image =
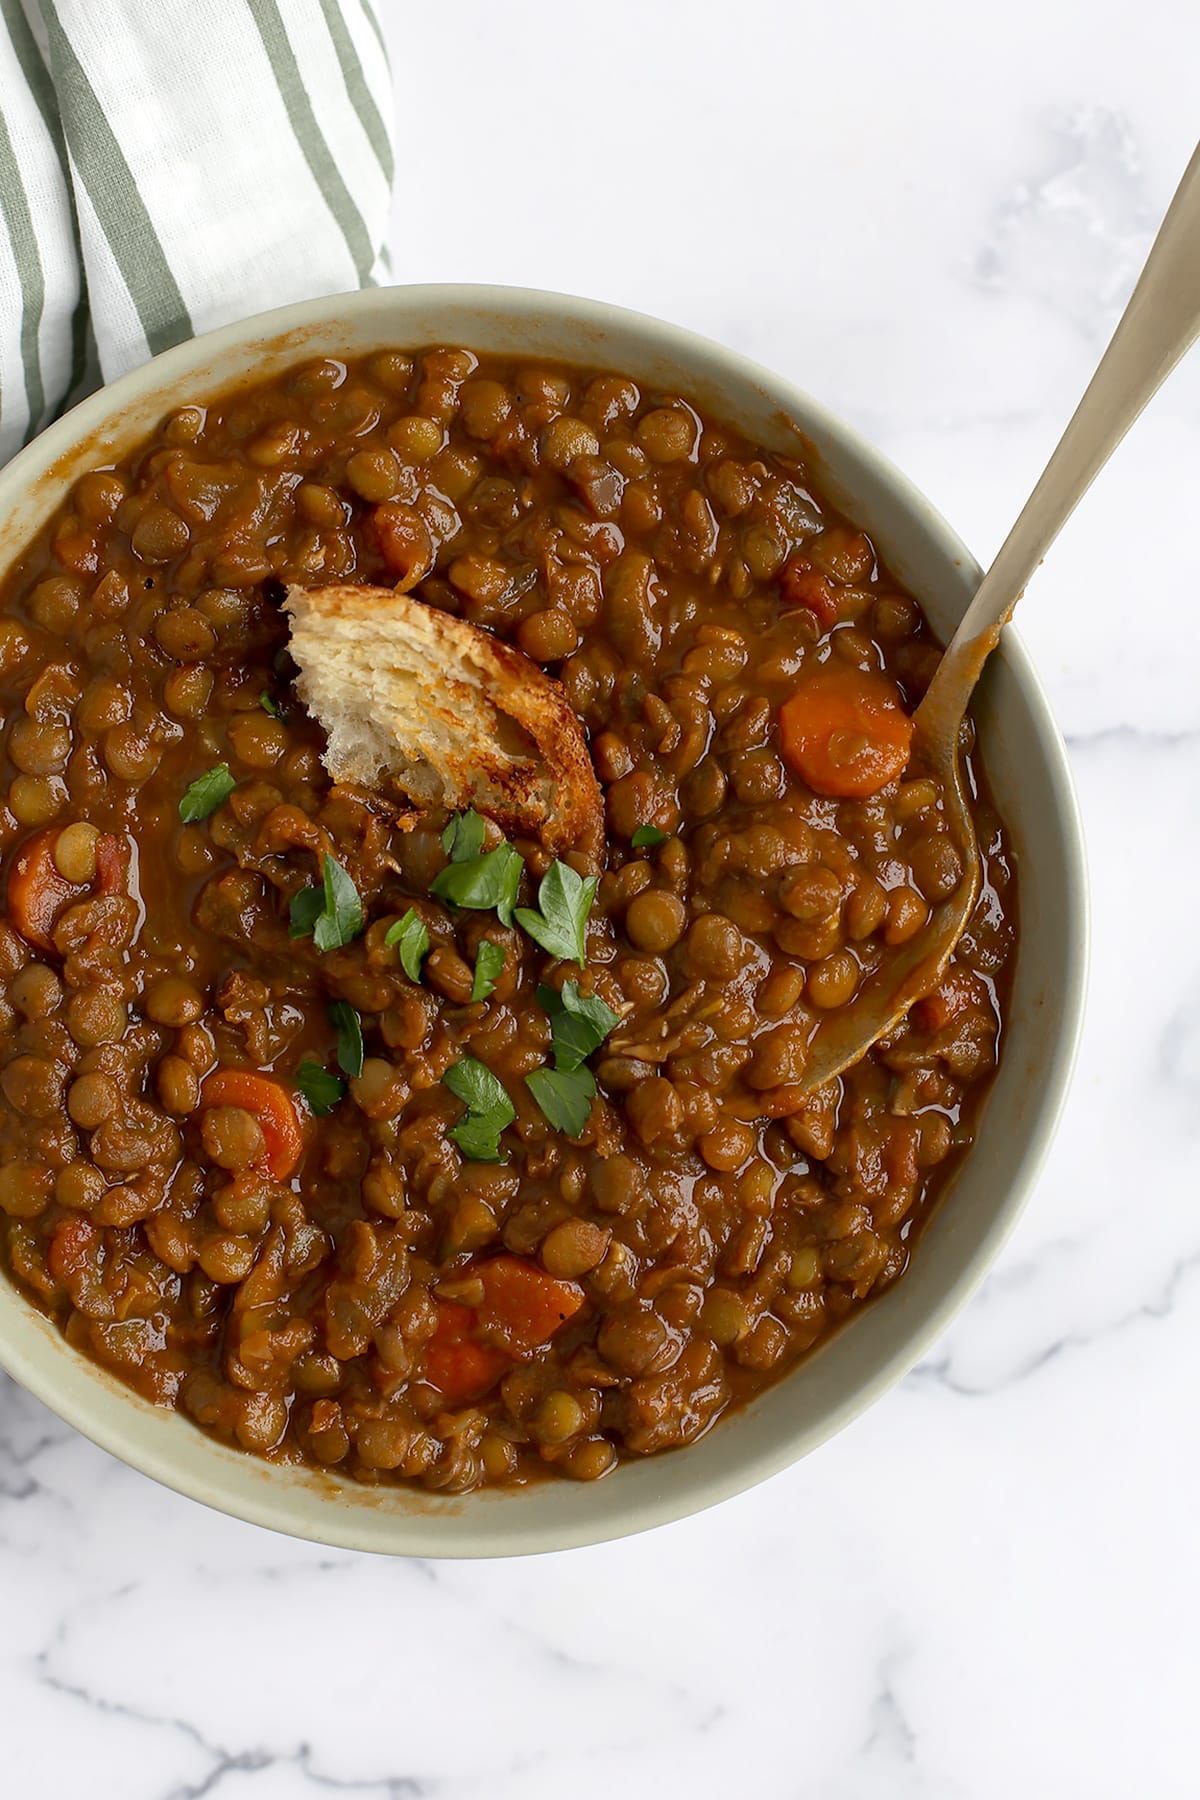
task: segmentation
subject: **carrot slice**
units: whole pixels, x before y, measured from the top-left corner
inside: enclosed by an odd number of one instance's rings
[[[55,538],[54,551],[60,563],[66,568],[79,575],[94,575],[99,567],[99,552],[95,539],[83,531],[73,533],[63,532]]]
[[[440,1391],[449,1406],[465,1404],[485,1394],[512,1364],[512,1358],[496,1347],[480,1342],[474,1335],[478,1317],[472,1309],[454,1302],[439,1302],[437,1327],[425,1350],[424,1378]]]
[[[504,1254],[471,1268],[483,1287],[483,1301],[477,1309],[446,1300],[439,1303],[437,1328],[426,1346],[424,1376],[441,1393],[449,1405],[466,1404],[487,1392],[509,1368],[544,1345],[583,1304],[584,1293],[577,1283],[555,1279],[520,1257]]]
[[[918,1029],[931,1033],[940,1031],[959,1017],[970,1005],[977,1004],[987,995],[984,984],[967,970],[955,967],[949,971],[938,988],[914,1004],[911,1016]]]
[[[71,1215],[59,1220],[51,1235],[47,1250],[47,1265],[53,1277],[61,1284],[65,1285],[84,1268],[99,1237],[99,1231],[91,1220],[79,1215]]]
[[[825,663],[803,678],[779,711],[780,746],[784,759],[817,794],[841,798],[864,798],[875,794],[902,773],[910,756],[913,725],[894,683],[881,673]]]
[[[812,611],[827,630],[839,617],[839,594],[827,576],[817,571],[806,557],[796,555],[786,563],[780,574],[780,596],[785,604],[803,606]]]
[[[399,592],[406,593],[431,572],[434,562],[434,548],[428,525],[421,514],[413,507],[398,501],[388,501],[374,507],[370,515],[370,522],[384,562],[389,571],[398,578],[397,587]]]
[[[516,1354],[527,1354],[549,1342],[558,1329],[578,1311],[585,1299],[584,1290],[575,1282],[556,1279],[518,1256],[503,1254],[480,1265],[476,1271],[484,1288],[484,1300],[478,1314],[484,1331],[493,1332],[511,1346]]]
[[[304,1145],[303,1129],[290,1093],[280,1082],[259,1072],[234,1068],[217,1068],[205,1076],[199,1097],[203,1106],[237,1106],[253,1114],[258,1121],[265,1145],[265,1166],[272,1179],[281,1181],[291,1174],[299,1161]]]
[[[109,895],[125,892],[127,887],[127,846],[122,839],[112,834],[101,834],[96,843],[96,888],[102,894]]]
[[[9,871],[6,890],[8,911],[14,927],[35,948],[54,953],[53,933],[63,910],[93,890],[107,895],[123,892],[126,884],[126,848],[121,839],[113,834],[100,834],[96,846],[97,873],[94,884],[72,883],[61,874],[54,860],[54,851],[63,826],[50,826],[30,836],[18,850]]]
[[[13,925],[28,942],[45,951],[53,951],[52,931],[59,915],[71,900],[80,896],[85,890],[61,876],[53,860],[53,851],[60,829],[51,827],[36,834],[25,842],[18,851],[10,868],[7,883],[7,906]]]

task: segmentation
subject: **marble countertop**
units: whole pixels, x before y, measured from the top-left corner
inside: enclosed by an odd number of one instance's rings
[[[1200,872],[1200,614],[1192,539],[1200,458],[1200,355],[1158,398],[1067,530],[1022,607],[1021,620],[1067,735],[1089,835],[1096,918],[1090,1011],[1079,1071],[1062,1129],[1034,1202],[982,1293],[927,1361],[854,1427],[789,1473],[709,1514],[626,1543],[512,1564],[394,1563],[301,1545],[210,1513],[118,1465],[0,1377],[0,1793],[15,1800],[292,1800],[322,1792],[379,1800],[606,1800],[613,1794],[792,1800],[1122,1800],[1196,1795],[1200,1335]],[[608,0],[604,7],[379,0],[402,99],[394,252],[403,279],[495,279],[585,292],[660,314],[725,340],[788,374],[863,428],[913,476],[985,561],[998,545],[1085,383],[1193,144],[1200,13],[1173,0],[1143,0],[1133,20],[1106,0],[1021,0],[997,11],[949,0],[797,7],[784,0]]]

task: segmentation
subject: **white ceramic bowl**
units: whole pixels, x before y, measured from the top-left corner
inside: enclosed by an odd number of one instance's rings
[[[1083,1009],[1087,945],[1085,867],[1079,820],[1061,740],[1028,657],[1010,627],[981,684],[975,709],[987,770],[1019,862],[1019,951],[1002,1059],[973,1150],[923,1236],[905,1276],[781,1382],[688,1449],[624,1464],[599,1484],[548,1481],[529,1490],[444,1498],[392,1488],[366,1488],[322,1474],[267,1464],[216,1443],[182,1416],[147,1405],[66,1346],[58,1332],[0,1277],[0,1363],[34,1395],[107,1451],[182,1493],[249,1521],[333,1545],[425,1557],[496,1556],[570,1547],[632,1533],[705,1508],[770,1476],[816,1447],[882,1395],[930,1346],[981,1282],[1029,1197],[1051,1140],[1071,1073]],[[441,343],[610,368],[653,388],[680,392],[765,446],[809,458],[824,492],[874,538],[892,569],[918,597],[943,640],[952,630],[980,579],[978,566],[941,517],[884,457],[805,394],[729,350],[659,321],[583,299],[517,289],[449,286],[376,290],[296,305],[177,346],[83,403],[0,471],[5,559],[19,551],[84,470],[122,456],[179,404],[203,400],[240,379],[265,377],[309,356]]]

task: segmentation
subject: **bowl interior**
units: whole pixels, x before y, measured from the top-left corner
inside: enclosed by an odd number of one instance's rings
[[[246,1519],[301,1536],[355,1548],[425,1556],[501,1555],[561,1548],[622,1535],[698,1510],[779,1470],[841,1428],[914,1363],[970,1295],[1015,1223],[1046,1152],[1068,1081],[1081,1018],[1086,957],[1086,904],[1080,827],[1061,742],[1024,649],[1011,629],[988,667],[975,705],[985,764],[1019,861],[1019,947],[1005,1051],[973,1149],[902,1280],[776,1386],[687,1450],[628,1464],[594,1486],[552,1480],[531,1490],[450,1499],[355,1484],[297,1469],[270,1467],[206,1438],[181,1416],[149,1406],[67,1348],[56,1329],[0,1282],[0,1363],[45,1403],[100,1445],[173,1488]],[[481,351],[547,357],[629,373],[644,386],[683,393],[768,448],[807,457],[825,494],[872,534],[891,567],[919,598],[939,636],[948,637],[978,582],[980,570],[942,519],[889,463],[806,395],[726,350],[659,322],[583,300],[517,290],[449,287],[380,290],[304,304],[178,347],[82,404],[0,473],[6,553],[18,552],[81,472],[126,453],[175,407],[318,355],[457,342]]]

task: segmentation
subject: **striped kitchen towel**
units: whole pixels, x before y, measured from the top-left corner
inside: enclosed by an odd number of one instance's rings
[[[393,170],[391,91],[383,39],[369,0],[0,0],[0,463],[85,393],[187,336],[275,305],[375,283],[389,267],[385,238]]]

